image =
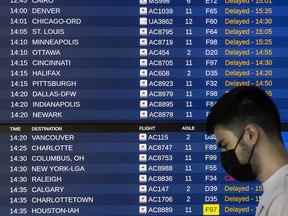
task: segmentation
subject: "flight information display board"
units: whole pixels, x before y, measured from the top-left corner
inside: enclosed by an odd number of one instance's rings
[[[261,87],[274,99],[281,113],[284,140],[288,143],[288,136],[284,133],[288,120],[288,66],[288,16],[288,2],[283,0],[67,0],[0,0],[0,128],[1,154],[0,207],[1,215],[24,215],[33,216],[48,215],[109,216],[164,215],[171,216],[220,215],[253,216],[263,188],[258,182],[242,184],[225,173],[219,161],[219,153],[214,136],[208,136],[204,130],[205,121],[210,109],[221,95],[233,87],[247,85],[255,85]]]

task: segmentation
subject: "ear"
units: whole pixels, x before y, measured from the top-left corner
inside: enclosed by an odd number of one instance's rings
[[[257,141],[259,139],[260,135],[260,130],[258,126],[254,124],[247,124],[244,129],[245,131],[243,138],[243,139],[248,145],[252,147]]]

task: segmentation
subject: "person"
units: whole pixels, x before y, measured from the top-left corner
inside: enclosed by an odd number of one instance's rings
[[[257,216],[288,216],[288,155],[285,148],[281,134],[281,128],[280,115],[275,104],[270,96],[268,96],[264,90],[255,86],[241,86],[233,89],[221,97],[211,109],[207,117],[206,130],[207,134],[215,134],[218,145],[221,149],[220,154],[221,162],[224,169],[227,173],[235,179],[241,181],[252,181],[257,179],[262,183],[263,189],[263,193],[260,198],[256,211]]]

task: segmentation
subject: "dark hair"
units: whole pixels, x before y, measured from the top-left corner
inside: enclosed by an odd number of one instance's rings
[[[235,88],[231,90],[227,93],[223,95],[211,109],[209,114],[207,118],[206,127],[206,131],[209,135],[213,133],[216,125],[220,125],[224,127],[228,128],[235,132],[240,132],[236,129],[244,125],[250,123],[254,123],[261,127],[268,135],[275,137],[275,136],[282,140],[281,133],[281,125],[280,116],[276,106],[271,97],[267,95],[265,91],[257,87],[253,86],[241,86]]]

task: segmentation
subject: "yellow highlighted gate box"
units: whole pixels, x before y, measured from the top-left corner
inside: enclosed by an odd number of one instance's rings
[[[206,216],[213,216],[220,215],[220,205],[218,204],[203,204],[203,215]]]

